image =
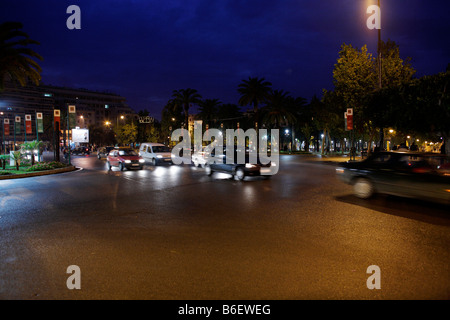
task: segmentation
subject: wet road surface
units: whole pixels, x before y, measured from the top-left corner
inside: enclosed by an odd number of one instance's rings
[[[307,162],[300,156],[281,156],[280,172],[270,179],[248,178],[244,181],[237,181],[224,174],[205,175],[203,169],[190,166],[147,166],[142,171],[107,171],[105,162],[92,155],[88,157],[73,157],[72,162],[83,170],[56,175],[0,181],[0,299],[284,299],[450,299],[450,215],[447,207],[408,199],[378,196],[368,201],[359,200],[352,196],[350,187],[337,180],[334,165]],[[78,265],[81,271],[81,290],[69,290],[65,284],[69,276],[66,272],[69,265]],[[369,276],[366,268],[376,264],[381,270],[381,289],[368,290],[366,282]]]

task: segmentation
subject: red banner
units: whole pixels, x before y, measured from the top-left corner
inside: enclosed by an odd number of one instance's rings
[[[55,131],[60,131],[60,110],[55,109],[54,112],[54,125]]]
[[[26,133],[28,134],[32,134],[32,128],[31,115],[25,115],[25,119]]]
[[[4,134],[5,136],[9,136],[10,134],[10,124],[9,119],[6,119],[5,117],[4,122]]]
[[[347,111],[347,130],[353,130],[353,110],[352,108],[348,108]]]

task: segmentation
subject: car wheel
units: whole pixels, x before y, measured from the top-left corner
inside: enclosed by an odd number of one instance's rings
[[[123,163],[119,163],[119,170],[122,171],[124,170],[124,166]]]
[[[97,156],[100,161],[101,157],[101,156],[99,155]]]
[[[108,170],[111,170],[112,167],[109,161],[107,163]]]
[[[205,167],[205,171],[206,175],[211,176],[213,173],[213,171],[210,165],[206,165]]]
[[[373,196],[373,195],[375,191],[373,184],[371,181],[365,178],[357,178],[353,186],[353,192],[356,197],[363,199],[367,199]]]
[[[245,175],[244,169],[240,168],[237,168],[235,174],[235,175],[237,178],[237,179],[242,181],[244,179]]]

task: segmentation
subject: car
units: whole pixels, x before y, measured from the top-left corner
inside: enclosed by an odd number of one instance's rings
[[[140,145],[139,154],[146,162],[150,162],[154,165],[161,163],[165,163],[172,164],[172,154],[170,148],[160,143],[151,143],[147,142]]]
[[[233,157],[227,157],[226,147],[224,147],[222,155],[216,154],[213,149],[210,156],[206,158],[205,171],[208,176],[211,176],[214,172],[218,172],[230,174],[234,178],[241,180],[248,176],[258,176],[265,175],[266,178],[270,178],[271,167],[277,164],[273,162],[269,162],[268,164],[262,164],[258,161],[251,161],[250,153],[246,151],[238,151],[235,147]],[[243,159],[239,158],[243,156]]]
[[[111,150],[115,149],[115,147],[113,146],[107,146],[100,148],[97,152],[97,156],[99,160],[107,157]]]
[[[432,153],[408,152],[386,152],[373,153],[366,160],[353,162],[349,161],[342,164],[336,168],[336,172],[339,179],[345,183],[353,186],[353,194],[359,198],[368,199],[377,193],[394,195],[404,197],[415,198],[428,201],[450,204],[450,160],[448,156],[442,154]]]
[[[109,171],[114,167],[118,167],[121,172],[125,169],[137,169],[142,170],[145,162],[145,160],[136,153],[133,149],[129,148],[121,148],[117,149],[114,149],[108,154],[107,159],[107,166]]]
[[[90,149],[88,147],[84,146],[79,146],[75,148],[70,152],[74,155],[89,155],[90,153]]]
[[[207,162],[207,158],[205,156],[206,154],[203,147],[202,151],[192,153],[191,160],[195,167],[200,167],[204,168]]]

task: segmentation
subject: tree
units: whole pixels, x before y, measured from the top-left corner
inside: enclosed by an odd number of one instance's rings
[[[15,151],[14,151],[11,156],[15,164],[17,172],[18,170],[19,172],[20,160],[21,160],[23,156],[21,151],[19,150]]]
[[[198,104],[201,100],[201,96],[198,92],[197,90],[189,88],[186,89],[174,90],[172,95],[174,103],[183,106],[185,119],[184,124],[185,128],[189,130],[188,126],[189,124],[189,109],[192,104]]]
[[[441,137],[445,142],[446,153],[450,155],[450,88],[450,70],[447,71],[413,80],[396,87],[384,88],[367,97],[368,110],[378,110],[380,105],[384,105],[383,114],[379,116],[383,122],[389,126],[401,131],[430,137],[433,136]]]
[[[264,114],[263,121],[269,125],[274,125],[278,129],[282,126],[287,126],[292,124],[296,122],[296,117],[292,109],[293,104],[288,92],[284,92],[283,90],[273,90],[269,95],[267,99],[267,105],[262,109]]]
[[[34,84],[39,85],[41,78],[40,74],[42,70],[38,63],[33,58],[40,60],[44,60],[41,56],[27,46],[40,43],[30,39],[27,33],[19,30],[23,27],[22,23],[16,22],[6,22],[1,24],[0,25],[0,90],[3,90],[5,81],[10,80],[14,80],[19,82],[23,87],[30,79]]]
[[[97,126],[93,124],[89,126],[89,134],[90,142],[98,146],[114,145],[116,142],[116,140],[114,136],[114,132],[108,128],[109,129],[105,129],[104,127]]]
[[[375,90],[377,86],[377,78],[375,60],[367,50],[365,45],[359,50],[350,45],[343,44],[339,53],[339,57],[333,71],[333,81],[336,95],[341,99],[343,105],[340,107],[342,115],[347,108],[353,108],[354,114],[354,123],[355,127],[362,128],[364,123],[368,121],[362,103],[364,97]]]
[[[34,151],[38,150],[40,154],[40,149],[44,143],[41,141],[33,140],[35,141],[25,142],[21,145],[21,150],[25,151],[23,152],[25,153],[30,152],[31,154],[31,165],[34,165],[35,163]]]
[[[272,84],[263,78],[251,78],[250,76],[248,80],[242,80],[242,83],[238,85],[238,91],[241,95],[238,102],[240,106],[245,106],[252,105],[255,118],[255,123],[258,123],[259,118],[258,115],[258,106],[262,103],[266,102],[272,89],[271,88]]]
[[[417,71],[412,67],[410,57],[406,58],[405,60],[401,59],[400,55],[399,46],[393,41],[389,40],[386,42],[381,41],[381,46],[382,72],[382,88],[391,87],[397,87],[404,84],[409,82],[413,77]],[[375,60],[375,64],[378,64],[378,56]]]
[[[217,112],[217,110],[221,103],[218,99],[205,99],[199,103],[199,109],[198,118],[203,121],[204,124],[210,126],[217,121],[218,117]]]
[[[137,127],[133,123],[129,124],[126,124],[119,128],[118,132],[116,132],[117,140],[119,144],[124,145],[129,145],[136,142],[138,132]]]
[[[160,128],[161,132],[161,136],[164,141],[170,140],[170,136],[173,130],[180,128],[183,121],[183,111],[182,106],[174,101],[175,100],[171,98],[165,106],[162,111],[161,121]]]
[[[138,131],[136,140],[140,143],[145,142],[159,142],[161,137],[161,125],[155,118],[152,123],[139,123],[137,127]],[[147,110],[142,110],[137,113],[141,117],[146,117],[150,115],[149,111]]]
[[[236,127],[236,125],[243,117],[242,113],[239,108],[236,104],[222,104],[218,106],[217,111],[217,117],[221,127],[223,126],[223,129],[231,129]]]
[[[349,107],[353,108],[354,114],[354,128],[362,133],[368,130],[371,137],[374,137],[377,128],[385,127],[384,106],[380,105],[376,108],[367,109],[366,97],[379,90],[377,60],[368,51],[365,45],[359,50],[350,45],[343,44],[339,53],[339,57],[333,71],[333,81],[335,89],[334,91],[341,104],[335,107],[339,109],[337,113],[343,113]],[[402,60],[399,53],[399,47],[392,41],[385,42],[381,42],[382,64],[382,79],[384,87],[395,87],[410,82],[415,72],[415,71],[409,63],[410,59]]]

